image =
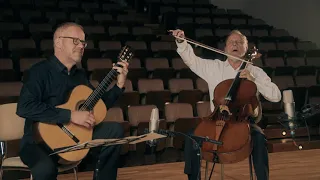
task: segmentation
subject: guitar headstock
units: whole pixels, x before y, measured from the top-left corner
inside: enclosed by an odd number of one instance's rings
[[[120,60],[128,62],[132,59],[133,55],[134,57],[133,51],[131,47],[127,45],[125,45],[120,52],[118,56],[118,60]]]

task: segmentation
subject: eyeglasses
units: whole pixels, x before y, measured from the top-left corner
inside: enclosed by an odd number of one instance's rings
[[[84,48],[88,46],[87,45],[88,43],[84,40],[80,40],[79,38],[71,37],[60,36],[59,38],[68,38],[73,40],[74,45],[79,45],[77,44],[82,43],[84,47]]]

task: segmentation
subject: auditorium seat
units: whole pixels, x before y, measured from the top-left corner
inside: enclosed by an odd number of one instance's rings
[[[203,95],[202,91],[198,89],[194,89],[194,85],[192,80],[190,79],[170,79],[169,82],[169,89],[172,94],[173,98],[173,102],[188,103],[195,107],[195,106],[197,102],[202,100],[203,96]]]
[[[264,61],[266,66],[274,68],[278,67],[285,66],[284,61],[285,60],[281,57],[266,57]]]
[[[99,12],[100,13],[94,13],[93,15],[93,19],[99,23],[100,24],[104,24],[104,22],[112,21],[113,18],[111,14]]]
[[[267,36],[269,35],[267,30],[263,29],[253,29],[252,32],[252,36],[262,37]],[[260,46],[259,49],[261,49]]]
[[[201,118],[202,117],[206,117],[210,115],[211,114],[210,101],[200,101],[198,102],[197,102],[196,106],[197,112],[197,116]]]
[[[320,86],[318,85],[314,85],[316,86],[310,86],[308,89],[308,103],[311,104],[319,104],[320,102]]]
[[[296,80],[296,85],[299,87],[307,87],[312,86],[317,84],[317,78],[316,76],[317,72],[316,67],[312,66],[301,66],[297,68],[295,80]]]
[[[52,55],[53,51],[53,40],[51,39],[42,39],[40,42],[40,50],[42,53],[42,57],[47,57]]]
[[[42,58],[21,58],[19,61],[20,68],[20,72],[23,72],[31,68],[33,65],[42,61],[46,59]]]
[[[287,89],[288,87],[292,87],[295,86],[294,80],[293,78],[294,72],[294,68],[289,66],[285,66],[281,67],[276,67],[275,69],[274,76],[272,78],[272,82],[273,82],[277,85],[280,90]]]
[[[320,67],[320,50],[318,49],[316,50],[310,50],[306,52],[306,57],[307,65],[309,66],[313,66]]]
[[[46,59],[43,58],[22,58],[19,63],[20,67],[20,72],[22,75],[21,79],[24,80],[22,79],[27,79],[29,74],[29,69],[34,65],[37,63],[41,62],[42,61]]]
[[[286,63],[288,66],[292,66],[292,67],[296,68],[300,66],[304,66],[306,65],[305,56],[305,52],[301,50],[290,50],[286,52]]]
[[[97,69],[92,69],[94,70],[90,73],[89,77],[90,75],[90,80],[96,80],[100,82],[105,78],[112,69],[113,68],[101,68]]]
[[[102,57],[109,58],[113,59],[113,61],[116,61],[121,50],[122,46],[120,41],[99,41],[99,48],[102,54]]]
[[[178,57],[179,58],[173,58],[171,64],[172,62],[172,67],[177,71],[181,71],[179,70],[186,68],[184,69],[188,69],[188,66],[183,62],[182,58]]]
[[[2,59],[0,59],[0,82],[6,82],[19,81],[20,79],[20,73],[15,71],[15,70],[12,59],[6,58]]]
[[[113,64],[112,59],[106,58],[89,58],[87,61],[87,69],[89,72],[93,71],[97,69],[108,69],[108,70],[112,68],[113,67],[112,62]]]
[[[291,50],[295,50],[296,48],[294,43],[292,42],[278,42],[277,45],[277,49],[280,50],[285,50],[286,51]]]
[[[313,43],[309,41],[299,41],[297,42],[296,43],[297,49],[300,50],[308,51],[310,50],[317,49],[317,48],[316,44]]]
[[[197,127],[196,126],[197,122],[197,118],[194,118],[193,113],[193,109],[191,105],[187,103],[166,103],[165,108],[165,118],[169,128],[168,127],[169,130],[183,133],[187,133],[190,132],[191,128]],[[175,138],[171,138],[170,142],[168,146],[172,148],[172,146],[177,149],[183,149],[184,139],[186,137],[180,136],[176,136]]]
[[[128,67],[130,74],[131,72],[131,70],[134,69],[142,68],[141,60],[138,58],[133,58],[129,61],[129,65]]]
[[[300,111],[303,106],[307,103],[307,88],[305,87],[290,87],[286,89],[291,90],[292,90],[293,94],[293,96],[295,103],[295,109],[296,111]]]
[[[132,81],[128,79],[127,79],[125,83],[125,90],[123,94],[118,98],[114,105],[114,107],[119,107],[125,112],[123,113],[127,113],[127,110],[129,106],[135,106],[140,104],[140,95],[138,91],[134,91],[132,85]],[[114,80],[110,85],[108,88],[108,90],[113,87],[116,83],[116,80]]]
[[[106,33],[105,30],[104,26],[100,25],[93,25],[89,26],[85,26],[83,27],[85,32],[89,35],[95,33],[95,34],[99,34]]]
[[[160,79],[163,81],[164,85],[164,89],[168,89],[168,83],[169,79],[174,78],[175,78],[175,70],[169,66],[169,62],[168,59],[164,58],[148,58],[146,59],[145,60],[145,66],[150,75],[148,76],[151,78],[156,79]]]
[[[130,136],[130,123],[128,121],[124,121],[124,117],[122,109],[118,107],[115,107],[108,109],[107,114],[104,120],[106,122],[116,122],[121,124],[123,128],[124,132],[124,137],[126,137]],[[127,144],[123,144],[121,153],[122,155],[128,153],[129,149],[129,145]]]
[[[137,106],[129,106],[128,109],[128,119],[130,123],[131,127],[131,136],[135,136],[139,135],[146,134],[145,130],[147,129],[145,128],[149,128],[149,124],[151,115],[152,109],[157,108],[155,105],[139,105]],[[136,151],[138,154],[142,153],[142,155],[145,151],[147,146],[145,142],[143,142],[138,144],[130,146],[130,150]],[[161,140],[158,144],[156,150],[159,151],[164,149],[165,145],[165,141]],[[159,126],[160,129],[167,129],[166,126],[166,120],[160,119]]]
[[[31,57],[29,58],[34,58],[39,56],[39,54],[36,48],[36,45],[33,39],[10,39],[8,42],[8,49],[13,57],[16,58],[26,58]]]
[[[199,76],[194,73],[191,69],[187,68],[182,68],[178,73],[178,77],[180,78],[187,79],[185,78],[190,79],[192,79],[194,83],[199,77]]]
[[[152,32],[151,28],[142,26],[135,26],[137,27],[132,27],[132,34],[136,36],[139,35],[152,34]]]
[[[201,99],[205,101],[210,99],[209,95],[209,91],[208,83],[204,80],[202,78],[198,78],[196,81],[196,89],[199,89],[203,94],[203,98]],[[214,93],[212,92],[210,92],[210,93]]]
[[[144,79],[148,78],[147,74],[147,70],[144,68],[130,68],[130,64],[129,67],[129,71],[127,75],[127,78],[131,80],[133,87],[134,90],[138,90],[138,80],[140,79]]]
[[[19,99],[21,89],[23,84],[20,82],[1,82],[0,85],[0,104],[13,103],[18,102],[18,97]]]
[[[139,79],[138,82],[138,90],[141,95],[141,104],[154,105],[158,106],[159,112],[159,116],[163,118],[164,107],[165,103],[170,102],[171,102],[171,93],[169,90],[165,90],[164,87],[163,81],[160,79]]]

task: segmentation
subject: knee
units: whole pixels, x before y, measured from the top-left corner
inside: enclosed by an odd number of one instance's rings
[[[124,137],[124,129],[121,123],[113,122],[112,121],[111,127],[112,125],[113,134],[113,138],[120,138]]]
[[[252,139],[254,143],[254,144],[265,145],[267,141],[265,135],[263,133],[257,132],[253,132],[252,135]]]
[[[38,163],[32,168],[31,169],[31,173],[35,180],[36,179],[42,180],[49,179],[56,179],[56,178],[58,174],[58,170],[56,166],[52,163]]]

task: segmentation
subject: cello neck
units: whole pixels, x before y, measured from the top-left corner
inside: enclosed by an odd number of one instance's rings
[[[243,61],[235,78],[226,95],[225,100],[227,100],[227,102],[232,102],[234,100],[237,93],[236,92],[238,91],[239,85],[242,80],[240,77],[241,70],[245,69],[246,68],[248,64],[247,62],[252,62],[253,59],[256,58],[257,54],[257,50],[254,46],[254,48],[250,50],[246,53],[245,58],[249,60],[250,61]]]
[[[227,94],[226,95],[225,99],[231,102],[234,98],[235,100],[235,95],[238,93],[236,93],[238,89],[240,83],[242,79],[240,77],[241,70],[245,69],[247,65],[247,63],[246,62],[242,62],[242,63],[236,76],[232,84],[229,89]]]

